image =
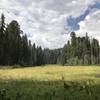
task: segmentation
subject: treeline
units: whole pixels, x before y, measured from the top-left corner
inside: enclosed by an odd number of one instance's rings
[[[35,42],[33,45],[29,39],[28,41],[27,35],[23,33],[23,32],[20,28],[20,26],[17,21],[14,20],[12,21],[8,24],[5,23],[5,17],[2,13],[0,20],[0,65],[13,65],[30,66],[37,66],[45,64],[54,64],[71,65],[89,65],[100,64],[100,50],[99,41],[95,39],[96,38],[91,39],[88,37],[88,33],[86,33],[86,36],[82,37],[77,37],[75,33],[76,32],[71,32],[71,40],[67,42],[63,48],[51,50],[47,48],[46,49],[42,49],[42,47],[38,46],[36,46]]]
[[[77,37],[75,33],[76,32],[71,32],[70,37],[71,35],[71,40],[67,42],[67,43],[62,50],[61,56],[62,55],[61,63],[64,65],[64,64],[69,65],[96,65],[100,64],[100,49],[99,42],[98,40],[94,38],[90,38],[89,39],[88,34],[87,32],[85,37]]]
[[[2,13],[0,20],[0,65],[13,65],[30,66],[36,66],[46,64],[56,64],[57,62],[58,57],[60,53],[60,51],[59,50],[55,50],[43,49],[39,46],[36,46],[35,43],[33,45],[30,40],[27,39],[27,35],[23,34],[23,32],[20,28],[20,26],[17,21],[14,20],[12,21],[7,25],[5,23],[5,17]]]

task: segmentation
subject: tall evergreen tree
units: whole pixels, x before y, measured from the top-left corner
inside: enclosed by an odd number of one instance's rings
[[[11,65],[16,64],[18,64],[20,55],[20,50],[21,46],[20,48],[21,44],[20,46],[21,42],[21,38],[20,33],[21,35],[20,27],[18,23],[18,22],[13,20],[7,27],[6,29],[5,36],[7,42],[6,43],[6,47],[7,51],[6,55],[7,53],[6,58],[7,64]]]
[[[1,15],[0,28],[0,64],[4,64],[4,59],[5,55],[4,50],[5,52],[5,19],[4,14]]]
[[[51,49],[43,49],[40,47],[36,47],[35,42],[33,45],[30,40],[28,40],[26,33],[25,35],[21,34],[23,33],[20,28],[20,26],[18,22],[14,20],[12,21],[7,25],[5,25],[5,18],[3,14],[2,14],[0,19],[0,65],[14,65],[14,64],[26,66],[34,66],[46,64],[55,64],[60,63],[64,65],[66,64],[69,65],[75,65],[82,64],[86,65],[93,64],[99,64],[100,62],[100,48],[98,40],[94,38],[92,39],[89,38],[88,33],[86,33],[86,36],[82,37],[77,37],[75,32],[71,32],[71,40],[66,43],[63,48],[50,50]]]

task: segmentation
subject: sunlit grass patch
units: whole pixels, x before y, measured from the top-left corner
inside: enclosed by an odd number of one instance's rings
[[[10,99],[11,100],[16,100],[16,98],[19,100],[90,100],[100,100],[100,95],[99,97],[100,89],[100,77],[99,79],[100,71],[100,67],[98,66],[76,66],[73,67],[69,66],[51,65],[45,65],[47,66],[37,67],[19,68],[14,68],[0,69],[0,91],[5,93],[4,91],[6,91],[6,94],[4,94],[4,95],[6,99],[1,99],[4,100],[8,100],[9,97]]]

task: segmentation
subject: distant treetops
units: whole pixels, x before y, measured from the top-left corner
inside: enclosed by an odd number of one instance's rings
[[[96,38],[91,39],[88,37],[88,33],[87,32],[85,37],[76,37],[76,36],[75,32],[71,32],[70,37],[71,35],[71,40],[67,42],[62,50],[62,64],[73,65],[87,65],[100,64],[100,50],[99,41],[95,39]]]
[[[27,39],[27,35],[25,34],[23,34],[23,32],[20,28],[20,26],[18,22],[14,20],[9,23],[10,24],[5,25],[5,17],[2,13],[1,17],[0,26],[0,65],[13,65],[17,64],[15,65],[28,66],[37,66],[45,64],[55,64],[57,63],[57,59],[60,53],[58,49],[56,50],[43,49],[39,46],[36,46],[35,43],[33,45],[30,40]]]
[[[0,65],[13,65],[30,66],[37,66],[45,64],[51,64],[76,65],[82,65],[99,64],[100,62],[100,48],[98,40],[94,39],[95,38],[91,39],[89,38],[87,32],[85,37],[76,37],[76,36],[75,32],[71,32],[71,40],[67,42],[63,48],[51,50],[47,48],[46,49],[42,49],[39,45],[39,47],[34,44],[32,44],[30,40],[27,39],[27,35],[25,34],[23,34],[23,32],[20,28],[20,26],[18,22],[14,20],[10,22],[10,23],[6,25],[5,22],[5,17],[2,13],[0,21]]]

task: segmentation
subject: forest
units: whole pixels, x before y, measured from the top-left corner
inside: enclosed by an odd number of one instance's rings
[[[27,35],[25,34],[24,30],[21,30],[20,25],[16,20],[12,20],[10,23],[6,23],[4,14],[2,14],[0,20],[0,100],[100,100],[100,65],[99,67],[100,61],[100,47],[99,42],[97,39],[89,37],[89,34],[87,33],[83,36],[77,36],[77,32],[70,32],[70,40],[67,40],[67,36],[66,39],[66,44],[61,48],[53,49],[47,48],[43,48],[35,43],[33,43],[29,40]]]
[[[48,48],[43,48],[35,44],[31,43],[31,40],[28,40],[28,38],[26,34],[20,29],[20,26],[18,22],[14,20],[12,21],[8,24],[5,22],[5,18],[4,14],[2,14],[0,20],[0,65],[12,65],[29,66],[38,66],[48,64],[54,64],[71,65],[99,65],[100,63],[100,47],[99,42],[98,40],[94,38],[90,38],[88,35],[88,33],[86,33],[86,35],[82,37],[77,37],[75,32],[71,32],[70,35],[71,38],[68,42],[66,38],[66,43],[63,48],[56,49],[52,50]]]

